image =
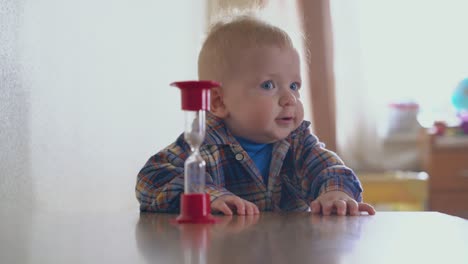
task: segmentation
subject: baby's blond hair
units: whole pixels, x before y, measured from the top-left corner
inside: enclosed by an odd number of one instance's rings
[[[222,18],[212,25],[204,42],[200,51],[198,59],[198,76],[200,80],[214,80],[222,83],[237,58],[232,54],[239,54],[244,50],[254,47],[260,47],[270,45],[275,45],[279,47],[294,47],[290,36],[282,29],[269,23],[262,19],[254,13],[247,11],[241,13],[238,11],[231,12],[229,15]]]

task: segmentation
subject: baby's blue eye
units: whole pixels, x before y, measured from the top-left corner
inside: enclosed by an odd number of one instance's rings
[[[262,86],[260,87],[266,90],[270,90],[274,88],[274,83],[270,80],[268,81],[263,82],[260,86]]]
[[[300,84],[296,82],[292,82],[294,83],[291,83],[290,88],[291,90],[296,91],[300,89]]]

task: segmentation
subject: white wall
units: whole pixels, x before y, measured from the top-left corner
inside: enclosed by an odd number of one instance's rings
[[[52,211],[114,211],[138,208],[134,193],[136,175],[150,156],[174,140],[183,129],[179,91],[168,85],[173,80],[196,79],[196,57],[205,24],[205,8],[201,1],[103,0],[54,0],[30,1],[0,0],[0,208],[13,207]]]

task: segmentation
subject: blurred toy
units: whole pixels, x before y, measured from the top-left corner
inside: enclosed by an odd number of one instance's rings
[[[417,134],[420,128],[417,118],[419,110],[419,106],[416,102],[408,101],[410,102],[402,101],[400,102],[393,102],[388,105],[387,120],[384,132],[386,136],[391,136],[397,134],[406,134],[404,135],[413,134]]]
[[[461,133],[466,134],[468,134],[468,78],[465,78],[458,84],[454,91],[452,95],[452,103],[457,113],[457,116],[459,120],[459,126]]]
[[[455,108],[458,112],[468,112],[468,78],[465,78],[458,84],[454,91],[452,95],[452,103]]]
[[[467,113],[461,114],[459,115],[461,120],[460,127],[464,134],[468,135],[468,112],[465,112]]]
[[[463,120],[465,121],[462,121],[461,125],[460,125],[463,132],[468,135],[468,120]]]
[[[443,121],[435,121],[433,125],[433,131],[435,135],[441,136],[445,134],[447,128],[447,124]]]

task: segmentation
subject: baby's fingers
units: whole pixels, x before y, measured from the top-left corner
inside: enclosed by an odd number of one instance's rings
[[[245,207],[246,215],[253,215],[254,213],[254,207],[255,205],[249,202],[245,202]]]
[[[366,203],[358,203],[358,207],[359,211],[363,212],[367,212],[370,215],[375,215],[375,209],[370,205]]]
[[[311,206],[311,212],[314,214],[320,214],[321,212],[321,206],[319,201],[315,200],[311,203],[310,208]]]
[[[334,205],[333,201],[322,201],[321,203],[322,208],[322,212],[324,216],[328,216],[332,214],[334,206]]]
[[[220,203],[215,203],[212,205],[212,209],[215,211],[218,211],[224,214],[225,215],[232,215],[233,213],[231,209],[229,207],[225,202],[218,202]]]
[[[258,209],[257,205],[254,204],[254,214],[260,214],[259,207]]]
[[[236,197],[230,201],[236,208],[237,214],[240,215],[245,215],[245,205],[241,198]]]
[[[257,206],[254,203],[250,202],[246,202],[246,208],[248,208],[249,208],[248,210],[246,209],[248,215],[252,215],[259,214],[259,210]]]
[[[335,200],[333,203],[336,209],[336,214],[341,216],[345,216],[347,212],[347,203],[345,201],[341,200]]]
[[[347,202],[348,211],[349,215],[355,216],[359,215],[358,204],[355,200],[351,199],[350,198]]]

